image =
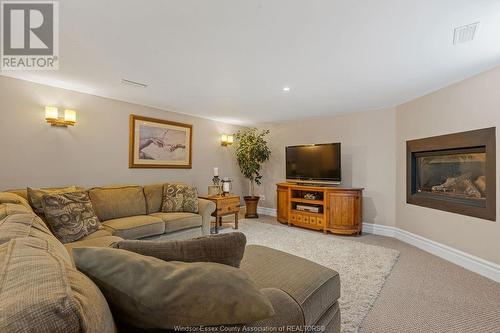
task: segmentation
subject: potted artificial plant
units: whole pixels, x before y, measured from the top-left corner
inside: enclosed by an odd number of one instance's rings
[[[238,164],[242,173],[250,182],[249,196],[245,196],[246,211],[245,218],[258,218],[257,207],[260,197],[255,195],[255,184],[261,185],[262,174],[261,176],[260,171],[263,163],[269,159],[271,152],[264,138],[269,132],[269,130],[259,130],[255,128],[240,130],[235,135],[236,142],[235,153]]]

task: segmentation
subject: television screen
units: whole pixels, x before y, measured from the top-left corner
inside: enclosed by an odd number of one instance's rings
[[[286,178],[290,180],[301,181],[314,181],[337,182],[341,181],[341,147],[340,143],[331,143],[329,144],[306,145],[298,146],[292,146],[286,147]]]

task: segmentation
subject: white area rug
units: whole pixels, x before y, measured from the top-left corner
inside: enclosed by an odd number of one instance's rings
[[[311,231],[294,227],[287,227],[263,223],[253,220],[246,219],[241,221],[238,231],[242,232],[246,235],[248,244],[256,244],[266,246],[305,258],[335,270],[340,273],[341,285],[341,297],[339,301],[342,321],[342,332],[357,332],[363,320],[371,308],[379,294],[399,255],[398,251],[377,246],[368,245],[319,232]],[[220,233],[225,233],[235,231],[231,228],[224,228]]]

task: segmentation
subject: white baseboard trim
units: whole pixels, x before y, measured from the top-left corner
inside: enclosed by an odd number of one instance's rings
[[[392,237],[421,249],[425,251],[462,267],[471,271],[500,283],[500,265],[486,260],[443,244],[437,242],[398,228],[394,227],[379,225],[375,224],[363,223],[363,232]]]
[[[258,206],[257,209],[257,213],[260,214],[265,215],[272,216],[276,217],[277,215],[276,209],[272,208]]]
[[[451,247],[401,229],[394,227],[367,223],[363,223],[363,231],[367,233],[395,238],[453,263],[471,271],[500,283],[500,265],[483,259],[478,257]],[[259,206],[257,210],[259,214],[277,217],[276,209],[272,208],[264,207]]]

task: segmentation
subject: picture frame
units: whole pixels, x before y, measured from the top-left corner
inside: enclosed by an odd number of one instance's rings
[[[167,168],[192,169],[192,138],[193,126],[188,124],[130,114],[130,121],[129,150],[129,168]]]

